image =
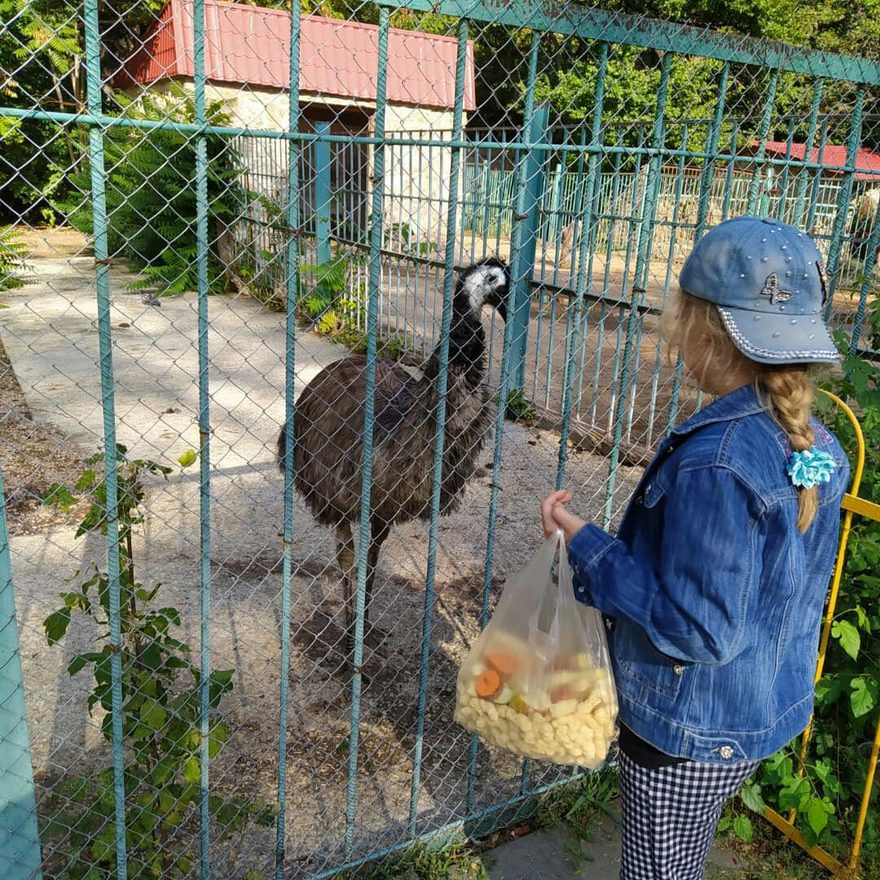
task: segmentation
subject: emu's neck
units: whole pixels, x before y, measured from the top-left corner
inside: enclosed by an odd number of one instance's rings
[[[485,335],[481,321],[469,306],[463,306],[453,301],[453,313],[449,339],[449,371],[460,374],[472,388],[478,387],[484,379]],[[424,370],[425,377],[433,382],[439,375],[440,361],[440,344],[438,344]]]

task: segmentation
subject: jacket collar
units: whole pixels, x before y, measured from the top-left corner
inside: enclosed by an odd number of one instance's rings
[[[719,398],[686,421],[672,430],[671,434],[680,435],[686,434],[706,425],[718,422],[729,421],[748,416],[766,412],[766,407],[759,398],[753,385],[748,384]]]

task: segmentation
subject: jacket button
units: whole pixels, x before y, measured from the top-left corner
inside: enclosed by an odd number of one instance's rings
[[[675,664],[673,667],[673,671],[675,675],[679,676],[683,675],[684,670],[684,666],[680,664]]]
[[[728,760],[732,757],[734,753],[732,747],[728,746],[723,746],[719,749],[719,753],[722,759]]]

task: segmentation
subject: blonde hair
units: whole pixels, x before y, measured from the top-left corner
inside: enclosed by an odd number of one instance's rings
[[[702,388],[710,384],[712,377],[740,375],[751,379],[770,412],[785,432],[794,451],[804,451],[814,444],[814,433],[809,421],[816,392],[809,364],[766,365],[751,361],[736,348],[726,329],[716,306],[682,290],[673,295],[662,313],[660,325],[661,333],[671,352],[679,351],[687,345],[688,367]],[[814,520],[818,507],[818,489],[798,487],[798,529],[805,533]]]

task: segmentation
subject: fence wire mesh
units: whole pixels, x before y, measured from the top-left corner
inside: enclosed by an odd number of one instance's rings
[[[807,229],[827,255],[833,321],[852,351],[872,356],[864,322],[874,289],[879,66],[563,4],[331,0],[291,10],[209,0],[0,1],[0,424],[8,538],[0,554],[4,601],[16,590],[19,651],[7,640],[8,694],[25,693],[33,785],[26,770],[28,737],[3,740],[3,781],[20,779],[21,813],[9,835],[10,877],[37,877],[28,798],[35,798],[45,877],[322,877],[455,823],[477,824],[572,776],[571,770],[531,763],[483,746],[452,722],[456,669],[490,610],[503,575],[525,563],[538,538],[536,503],[554,483],[568,485],[583,516],[613,526],[653,445],[702,403],[660,346],[656,319],[696,238],[726,217],[749,212],[776,216]],[[484,336],[462,341],[483,303],[457,294],[453,274],[490,256],[507,262],[513,278],[504,309],[481,309]],[[295,439],[281,444],[279,473],[275,439],[292,415]],[[9,699],[9,730],[22,731],[24,709]],[[15,614],[8,610],[1,638],[13,639]]]

